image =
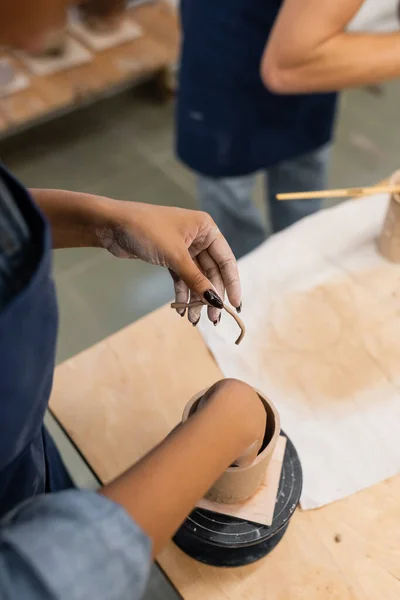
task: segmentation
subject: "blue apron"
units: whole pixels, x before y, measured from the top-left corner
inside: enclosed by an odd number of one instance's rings
[[[42,425],[52,385],[54,366],[58,316],[54,285],[51,276],[51,238],[48,224],[33,202],[28,191],[0,166],[0,176],[6,185],[30,230],[31,239],[36,250],[35,264],[29,281],[23,288],[0,312],[0,516],[20,502],[34,495],[67,488],[73,485],[50,436]]]
[[[289,95],[284,96],[271,93],[264,86],[259,73],[262,55],[270,32],[284,0],[181,0],[181,16],[183,35],[176,123],[176,142],[178,155],[185,164],[196,171],[210,177],[224,177],[245,175],[317,149],[330,141],[335,118],[336,94]]]

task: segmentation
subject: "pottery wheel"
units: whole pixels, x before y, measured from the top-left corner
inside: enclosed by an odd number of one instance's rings
[[[302,488],[302,473],[301,464],[297,453],[292,443],[288,437],[273,519],[271,526],[267,526],[196,508],[189,516],[174,537],[174,541],[180,549],[193,558],[199,561],[213,566],[230,567],[240,566],[252,563],[267,555],[278,543],[282,538],[287,529],[290,520],[299,502]]]

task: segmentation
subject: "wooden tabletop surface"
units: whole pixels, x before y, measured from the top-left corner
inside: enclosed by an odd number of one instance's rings
[[[166,306],[59,366],[56,370],[51,409],[102,482],[106,483],[122,472],[164,437],[180,419],[183,407],[192,395],[222,377],[221,373],[199,333]],[[315,511],[297,511],[283,540],[270,555],[253,565],[235,569],[221,569],[205,566],[186,556],[171,542],[158,558],[159,563],[185,600],[378,600],[400,600],[400,475],[341,501]]]

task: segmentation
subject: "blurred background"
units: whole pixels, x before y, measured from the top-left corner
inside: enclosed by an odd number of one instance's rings
[[[99,62],[101,53],[93,60],[93,73],[89,64],[54,73],[40,74],[18,57],[1,56],[10,62],[29,79],[29,85],[21,91],[11,92],[0,83],[0,158],[28,187],[51,187],[83,191],[133,201],[196,208],[194,176],[176,160],[174,152],[174,92],[178,38],[176,18],[170,7],[158,2],[147,2],[131,15],[140,28],[140,36],[131,41],[104,51],[106,59],[104,70]],[[123,261],[114,259],[104,251],[89,249],[55,251],[54,270],[59,300],[61,324],[58,346],[57,361],[63,361],[169,301],[173,293],[169,273],[137,261]],[[365,186],[379,182],[399,167],[397,127],[397,114],[400,103],[400,83],[393,83],[345,92],[341,96],[329,183],[331,187]],[[48,416],[49,425],[77,482],[82,485],[96,486],[95,480],[52,418]],[[173,592],[155,569],[148,594],[149,599],[175,597]],[[265,211],[261,175],[255,199],[261,210]],[[112,73],[111,59],[118,69]]]

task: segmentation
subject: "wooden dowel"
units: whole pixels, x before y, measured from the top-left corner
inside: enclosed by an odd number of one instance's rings
[[[239,345],[243,339],[246,331],[245,326],[243,322],[233,310],[228,306],[224,304],[223,308],[226,312],[232,316],[238,325],[241,331],[240,335],[235,342],[236,345]],[[192,308],[202,306],[209,306],[201,301],[195,301],[188,303],[173,303],[170,305],[172,309],[176,309],[175,310]]]
[[[308,192],[288,193],[277,194],[276,198],[283,201],[288,200],[317,199],[328,198],[339,198],[350,197],[359,198],[370,195],[379,194],[395,194],[400,193],[400,186],[372,186],[374,187],[356,188],[338,189],[315,191]]]

